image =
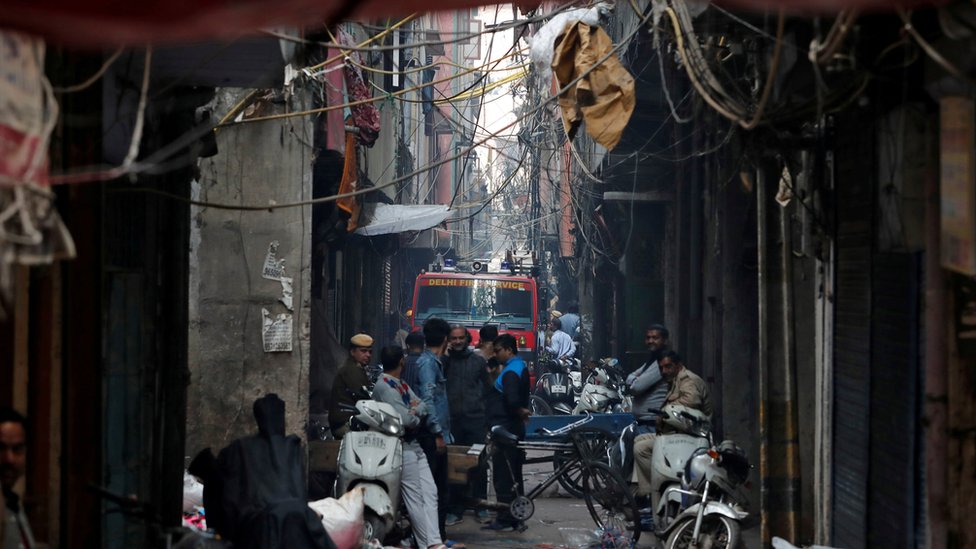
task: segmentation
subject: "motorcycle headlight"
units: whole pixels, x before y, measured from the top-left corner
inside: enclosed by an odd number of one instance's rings
[[[699,490],[705,481],[707,468],[711,463],[712,459],[707,450],[702,448],[697,450],[688,460],[685,465],[684,478],[688,489]]]

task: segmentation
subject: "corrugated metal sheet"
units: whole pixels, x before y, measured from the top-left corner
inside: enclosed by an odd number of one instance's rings
[[[837,129],[837,234],[836,287],[834,347],[834,424],[832,497],[834,504],[832,520],[832,545],[853,549],[866,547],[867,482],[869,467],[870,355],[872,224],[872,163],[864,161],[872,157],[872,140],[869,133],[857,130],[857,120],[849,120],[850,127]]]
[[[887,253],[874,255],[872,277],[872,328],[870,452],[868,534],[868,545],[872,547],[911,547],[915,545],[916,519],[916,462],[918,438],[916,427],[919,414],[919,282],[920,258],[917,254]]]

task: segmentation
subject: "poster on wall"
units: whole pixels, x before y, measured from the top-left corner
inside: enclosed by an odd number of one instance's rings
[[[974,106],[972,99],[965,97],[945,97],[940,100],[940,159],[941,263],[944,268],[968,275],[976,275],[976,190],[974,184]]]

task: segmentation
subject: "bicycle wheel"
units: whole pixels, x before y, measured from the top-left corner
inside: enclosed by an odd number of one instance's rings
[[[631,538],[635,544],[641,533],[639,510],[633,494],[621,476],[606,463],[599,461],[587,461],[583,468],[582,483],[585,503],[590,514],[598,527],[608,532],[618,532]]]
[[[582,463],[590,460],[603,461],[608,461],[607,452],[610,445],[615,443],[616,438],[608,431],[600,428],[586,427],[581,427],[572,431],[570,435],[576,449],[555,452],[553,456],[553,470],[557,471],[568,461],[576,460],[569,469],[557,478],[557,482],[571,495],[576,498],[583,498],[583,489],[581,480],[583,472]]]

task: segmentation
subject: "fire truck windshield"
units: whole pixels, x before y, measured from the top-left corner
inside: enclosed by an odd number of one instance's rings
[[[533,321],[532,317],[533,291],[528,283],[491,279],[460,279],[440,278],[419,280],[415,317],[417,321],[421,322],[432,316],[440,317],[450,322],[455,322],[471,326],[478,326],[489,322],[506,324],[510,327],[527,329],[531,327]]]

